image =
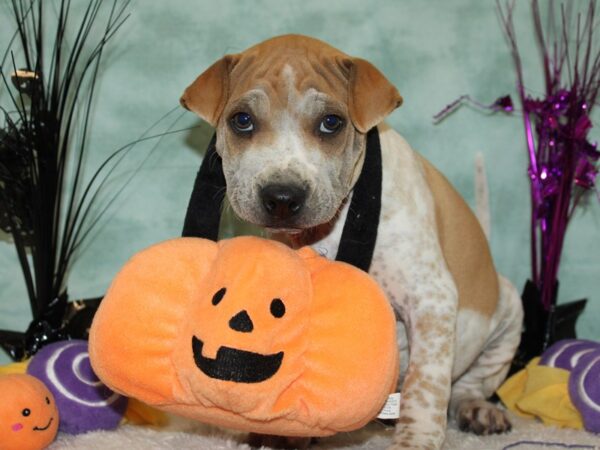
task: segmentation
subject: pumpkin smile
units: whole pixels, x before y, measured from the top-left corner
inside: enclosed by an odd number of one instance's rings
[[[48,423],[45,427],[39,427],[37,426],[32,429],[35,431],[43,431],[47,430],[50,426],[53,420],[53,418],[51,417]]]
[[[194,335],[192,338],[192,347],[195,364],[203,373],[212,378],[227,381],[231,381],[243,383],[256,383],[264,381],[272,377],[279,369],[283,360],[284,352],[279,352],[275,354],[266,355],[232,348],[223,346],[218,349],[216,359],[206,358],[202,356],[202,351],[204,343]]]

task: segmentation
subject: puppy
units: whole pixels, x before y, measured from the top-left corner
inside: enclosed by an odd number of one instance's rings
[[[223,57],[200,75],[184,92],[180,103],[216,128],[218,152],[223,161],[228,200],[238,217],[265,228],[272,236],[294,247],[309,245],[328,256],[335,257],[354,184],[360,174],[365,154],[367,131],[376,125],[379,129],[383,164],[382,201],[379,230],[370,272],[385,290],[401,320],[400,333],[402,405],[392,448],[439,449],[443,443],[448,414],[456,419],[461,429],[483,434],[508,431],[511,426],[503,411],[487,401],[504,378],[520,338],[522,314],[518,291],[495,271],[486,239],[473,213],[446,179],[397,133],[382,122],[403,100],[394,86],[370,62],[347,55],[321,41],[298,35],[286,35],[265,41],[241,53]]]

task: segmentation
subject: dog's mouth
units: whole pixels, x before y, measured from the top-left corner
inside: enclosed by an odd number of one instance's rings
[[[45,427],[39,427],[37,426],[33,428],[33,431],[44,431],[48,429],[52,423],[53,421],[53,417],[51,417],[48,423]]]
[[[218,351],[215,359],[206,358],[202,355],[202,351],[204,343],[194,335],[192,338],[192,347],[195,364],[202,372],[211,378],[227,381],[231,381],[243,383],[256,383],[264,381],[272,377],[279,369],[282,363],[284,353],[280,352],[275,354],[265,355],[223,346]]]
[[[285,234],[296,235],[301,233],[305,230],[301,228],[276,227],[268,227],[270,226],[266,227],[267,232],[274,234]]]

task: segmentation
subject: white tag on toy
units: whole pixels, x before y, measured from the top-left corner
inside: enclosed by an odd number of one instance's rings
[[[393,393],[389,395],[387,400],[382,409],[377,417],[379,419],[396,419],[400,417],[400,413],[401,393]]]

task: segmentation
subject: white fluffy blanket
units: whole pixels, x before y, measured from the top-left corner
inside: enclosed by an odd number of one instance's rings
[[[215,428],[191,423],[183,420],[174,420],[168,429],[157,430],[133,426],[123,426],[114,431],[99,431],[76,436],[60,434],[49,450],[160,450],[164,449],[191,450],[250,450],[249,446],[243,444],[244,435]],[[512,450],[537,450],[569,448],[576,450],[585,448],[600,450],[600,436],[574,430],[559,429],[545,426],[534,421],[525,420],[512,416],[514,428],[510,434],[480,437],[458,431],[454,425],[450,424],[443,450],[508,450],[507,445]],[[350,449],[348,450],[375,450],[384,449],[389,445],[393,431],[377,423],[372,423],[364,429],[323,439],[310,449],[315,450]],[[529,442],[511,446],[520,441],[546,442],[546,445]]]

